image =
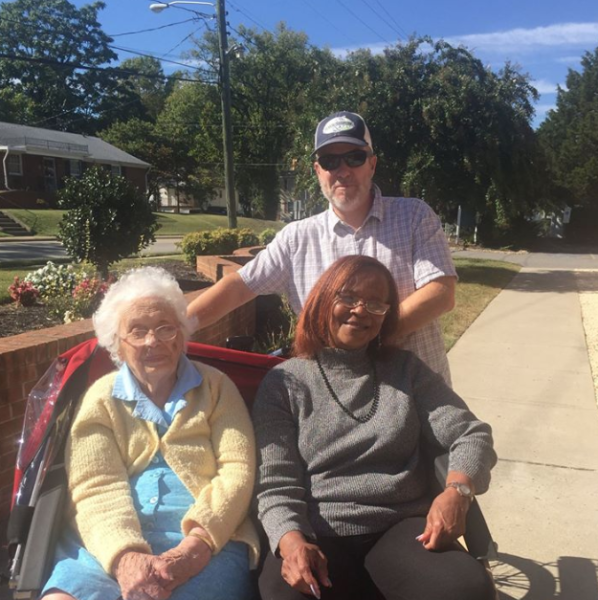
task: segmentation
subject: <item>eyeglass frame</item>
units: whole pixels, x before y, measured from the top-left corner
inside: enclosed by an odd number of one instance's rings
[[[317,156],[316,161],[320,166],[323,169],[328,172],[336,170],[340,167],[342,161],[348,168],[358,168],[364,165],[367,161],[367,159],[373,157],[373,152],[361,149],[355,149],[348,152],[337,154],[326,154],[319,156]],[[351,156],[355,157],[359,156],[358,161],[360,161],[363,155],[363,161],[355,164],[349,164],[346,158]],[[328,169],[321,161],[325,161],[332,160],[336,166],[330,165]]]
[[[165,324],[166,325],[161,325],[155,328],[149,328],[137,327],[133,329],[128,333],[119,337],[135,347],[144,347],[147,343],[147,337],[151,333],[156,341],[165,343],[175,339],[180,331],[180,327],[175,325]],[[165,339],[161,339],[157,332],[164,328],[171,328],[175,329],[174,334],[170,337]],[[145,331],[146,332],[142,340],[133,341],[129,338],[133,335],[135,331]]]
[[[368,313],[377,316],[385,316],[391,308],[390,304],[375,300],[365,300],[357,296],[340,291],[336,291],[336,301],[340,303],[347,308],[351,309],[355,309],[362,305]],[[386,307],[384,312],[377,312],[368,307],[371,303],[382,305]],[[347,298],[351,298],[357,302],[349,302]]]

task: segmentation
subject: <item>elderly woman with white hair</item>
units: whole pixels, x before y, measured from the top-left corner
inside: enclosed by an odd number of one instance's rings
[[[242,398],[232,382],[218,370],[186,359],[184,346],[192,329],[186,315],[186,301],[175,280],[163,269],[147,267],[129,272],[110,288],[93,320],[99,344],[108,349],[119,370],[98,380],[86,393],[75,416],[65,455],[69,489],[68,524],[58,545],[54,567],[41,595],[46,600],[166,600],[243,600],[253,597],[249,570],[255,565],[259,551],[257,535],[248,517],[255,473],[255,447],[250,419]]]

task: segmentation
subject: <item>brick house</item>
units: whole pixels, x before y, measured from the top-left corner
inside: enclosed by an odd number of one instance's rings
[[[0,208],[38,208],[42,205],[55,206],[56,193],[63,185],[66,177],[78,177],[91,165],[100,165],[114,173],[123,176],[145,193],[147,191],[146,176],[151,165],[121,150],[97,137],[57,131],[22,125],[0,122]]]

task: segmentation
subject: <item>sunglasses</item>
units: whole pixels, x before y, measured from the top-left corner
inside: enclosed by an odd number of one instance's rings
[[[364,300],[356,296],[351,295],[338,292],[336,296],[339,303],[348,308],[356,308],[362,304],[370,314],[381,316],[386,314],[390,308],[389,304],[380,301],[370,300]]]
[[[332,171],[338,169],[340,166],[342,160],[348,168],[355,168],[364,165],[368,157],[372,156],[372,153],[364,150],[354,150],[343,154],[327,154],[316,158],[318,163],[325,171]]]

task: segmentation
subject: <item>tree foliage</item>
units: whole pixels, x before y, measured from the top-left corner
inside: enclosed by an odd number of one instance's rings
[[[118,56],[107,46],[112,40],[103,32],[97,19],[98,12],[105,7],[104,2],[98,2],[78,8],[67,0],[17,0],[0,4],[0,52],[11,55],[44,60],[49,63],[32,62],[10,58],[0,59],[0,89],[10,88],[16,97],[21,96],[31,102],[35,110],[30,118],[50,128],[88,133],[94,130],[95,115],[104,97],[113,87],[109,74],[99,71],[77,69],[76,64],[100,66],[115,60]]]
[[[572,204],[590,207],[598,209],[598,47],[592,52],[586,52],[581,61],[581,72],[570,69],[566,80],[566,88],[559,88],[557,97],[556,110],[550,111],[547,118],[539,129],[539,138],[548,157],[555,184],[562,199]]]
[[[158,227],[155,216],[146,200],[137,189],[120,176],[114,176],[103,168],[95,167],[87,170],[81,178],[69,178],[65,187],[59,193],[59,206],[67,211],[59,224],[60,240],[69,254],[76,259],[93,264],[105,279],[107,278],[109,266],[115,262],[137,253],[155,240],[154,234]]]

